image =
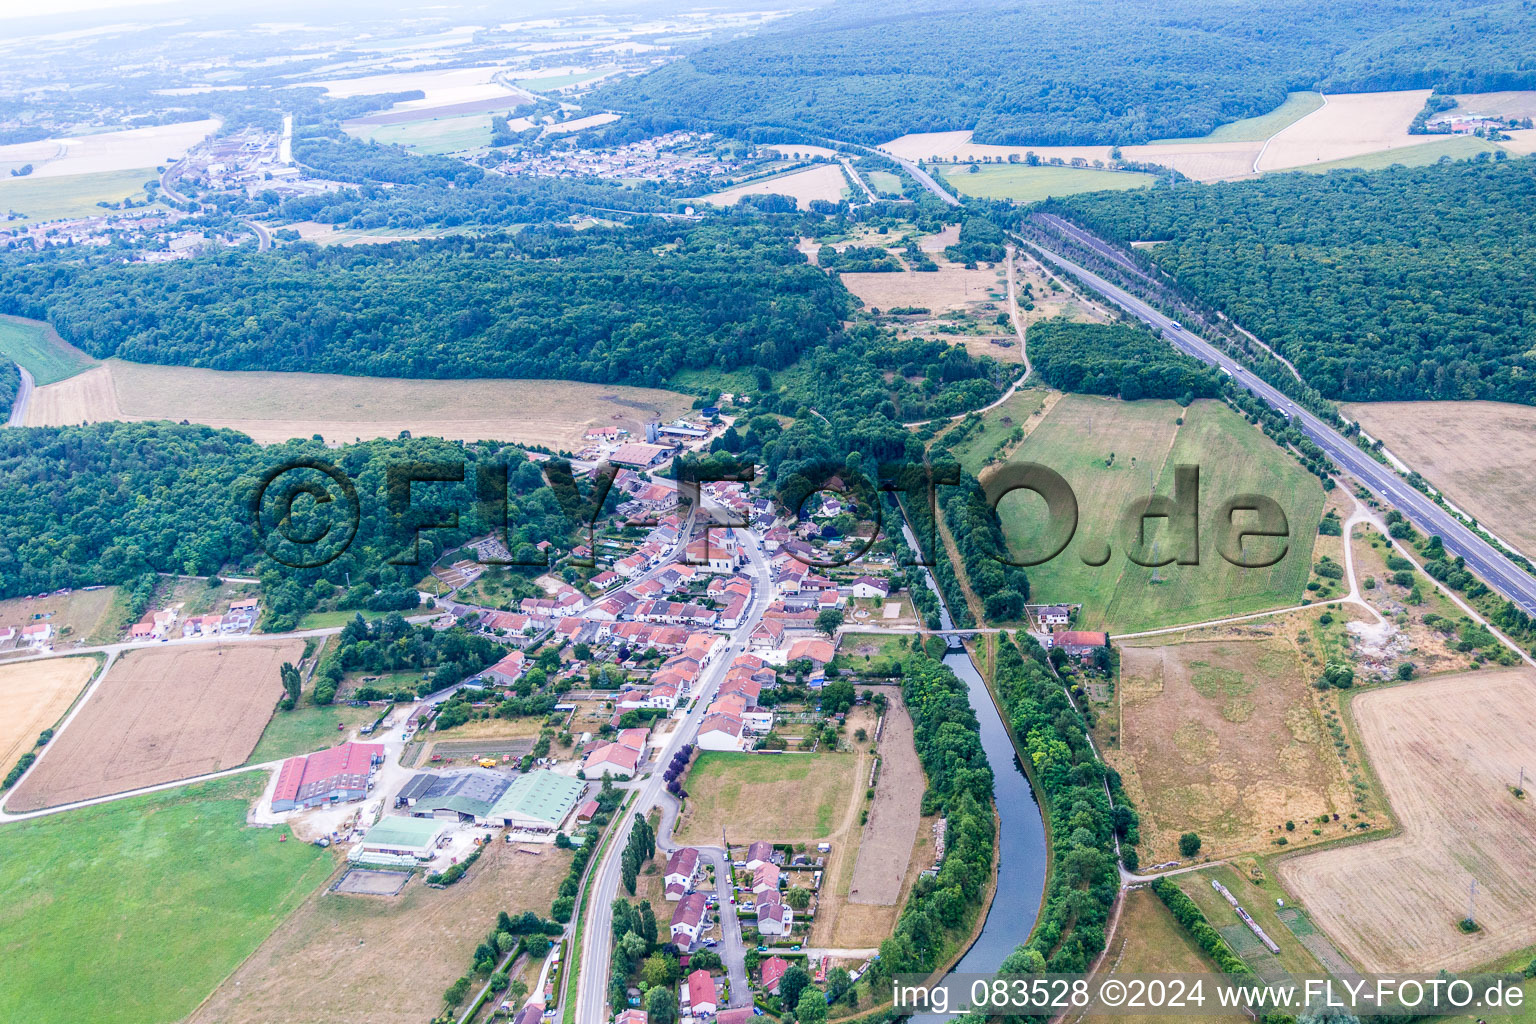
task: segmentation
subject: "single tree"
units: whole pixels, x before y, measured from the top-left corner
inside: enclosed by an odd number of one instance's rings
[[[1199,851],[1202,845],[1200,837],[1195,832],[1188,832],[1181,835],[1179,841],[1179,849],[1182,857],[1194,857]]]

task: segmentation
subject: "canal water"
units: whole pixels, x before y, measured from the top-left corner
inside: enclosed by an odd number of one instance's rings
[[[967,685],[970,702],[979,722],[982,745],[994,774],[994,798],[999,819],[999,862],[996,894],[978,938],[957,964],[951,974],[989,974],[996,971],[1005,957],[1029,937],[1039,912],[1045,884],[1047,848],[1043,818],[1032,787],[1019,762],[1003,720],[978,669],[956,637],[950,637],[951,648],[942,661]],[[930,571],[926,573],[929,586],[939,600],[941,629],[954,629],[954,624]],[[947,1019],[938,1015],[918,1014],[912,1020],[929,1024]],[[916,550],[915,537],[904,527],[907,542]]]

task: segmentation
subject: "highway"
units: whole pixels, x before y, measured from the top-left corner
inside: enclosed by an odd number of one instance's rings
[[[1536,580],[1426,496],[1406,483],[1392,469],[1375,461],[1345,436],[1195,334],[1176,326],[1174,321],[1146,303],[1072,261],[1033,242],[1050,260],[1054,261],[1085,284],[1146,323],[1161,330],[1165,339],[1182,351],[1206,363],[1222,368],[1239,384],[1291,419],[1334,463],[1350,473],[1380,499],[1399,510],[1421,531],[1440,536],[1448,553],[1464,557],[1471,570],[1528,614],[1536,615]],[[1113,247],[1077,229],[1073,234],[1112,260]]]
[[[692,742],[717,689],[729,669],[731,662],[748,648],[748,637],[758,624],[770,598],[771,578],[767,561],[755,537],[747,530],[736,530],[748,559],[747,573],[756,581],[743,623],[728,635],[726,646],[701,675],[692,710],[676,725],[647,778],[631,789],[638,794],[615,831],[607,851],[590,883],[581,952],[576,1009],[576,1024],[602,1024],[610,1018],[605,1010],[611,954],[611,903],[619,895],[622,855],[636,814],[650,812],[665,796],[664,768],[682,744]],[[665,927],[668,908],[656,908],[659,926]],[[733,986],[733,999],[744,995],[742,989]]]

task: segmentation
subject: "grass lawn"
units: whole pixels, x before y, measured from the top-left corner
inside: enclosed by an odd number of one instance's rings
[[[8,970],[0,994],[0,1019],[45,1024],[78,1022],[150,1024],[183,1018],[331,873],[332,855],[306,843],[277,841],[283,830],[244,828],[246,806],[260,791],[266,777],[259,772],[0,827],[0,899],[8,910],[0,921],[0,958],[25,969]]]
[[[901,181],[897,175],[886,171],[861,171],[872,188],[879,192],[887,192],[897,194],[902,194]]]
[[[118,202],[126,198],[141,200],[145,197],[145,183],[159,178],[153,166],[147,168],[45,177],[0,177],[0,208],[24,214],[32,222],[93,216],[104,212],[97,202]]]
[[[1318,92],[1291,92],[1280,106],[1265,114],[1220,125],[1206,136],[1158,140],[1152,144],[1192,144],[1226,142],[1262,141],[1323,106],[1323,98]]]
[[[38,386],[54,383],[72,376],[97,364],[89,355],[64,341],[49,324],[17,317],[3,316],[0,320],[0,354],[31,372]],[[0,191],[0,205],[4,204],[4,193]]]
[[[352,729],[372,721],[380,711],[374,707],[354,708],[343,704],[328,706],[300,706],[291,711],[276,711],[263,732],[247,763],[259,763],[309,753],[333,746],[345,739]],[[338,723],[346,725],[345,731],[336,729]]]
[[[1023,164],[981,164],[973,174],[966,163],[942,167],[942,173],[947,182],[966,196],[1012,200],[1025,203],[1095,191],[1132,189],[1149,186],[1155,182],[1155,176],[1143,173],[1054,166],[1030,166]]]
[[[325,628],[344,626],[355,618],[359,613],[358,608],[349,610],[317,611],[310,612],[303,616],[297,625],[297,629],[302,630]],[[365,619],[383,617],[383,613],[370,613],[362,612]]]
[[[1219,402],[1200,401],[1185,410],[1170,401],[1123,402],[1069,394],[1060,400],[1013,453],[1011,460],[1041,463],[1065,477],[1076,495],[1080,517],[1074,539],[1057,558],[1029,569],[1032,602],[1082,603],[1079,628],[1129,632],[1248,613],[1301,602],[1310,567],[1310,554],[1324,498],[1320,483],[1260,432]],[[1153,583],[1153,570],[1129,561],[1119,518],[1131,502],[1147,495],[1155,478],[1159,494],[1172,494],[1174,466],[1191,463],[1200,467],[1200,565],[1161,567]],[[1222,501],[1245,492],[1269,496],[1285,509],[1292,542],[1274,567],[1245,569],[1231,565],[1217,553],[1216,514]],[[1003,498],[998,510],[1011,548],[1018,554],[1040,549],[1045,529],[1043,499],[1022,490]],[[1096,567],[1085,564],[1084,557],[1101,553],[1108,544],[1110,560]],[[1147,520],[1148,537],[1155,541],[1166,521]],[[1249,541],[1249,552],[1269,551],[1275,540]]]
[[[1438,163],[1441,159],[1462,160],[1472,159],[1479,152],[1494,152],[1500,149],[1496,144],[1471,136],[1457,136],[1441,140],[1386,150],[1288,169],[1309,172],[1324,172],[1342,169],[1379,170],[1396,165],[1413,167]]]
[[[853,786],[857,756],[845,753],[788,753],[777,755],[708,751],[701,752],[686,778],[687,807],[678,827],[679,842],[706,842],[719,839],[723,826],[734,844],[762,839],[781,842],[818,840],[830,836],[839,825]]]

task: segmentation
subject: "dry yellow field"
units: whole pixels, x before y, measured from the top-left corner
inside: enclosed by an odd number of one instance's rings
[[[1403,91],[1329,95],[1325,105],[1276,134],[1270,141],[1258,165],[1261,171],[1282,170],[1436,141],[1440,137],[1408,134],[1408,127],[1413,118],[1424,106],[1430,90]]]
[[[1368,434],[1383,441],[1384,445],[1493,533],[1527,553],[1536,553],[1536,525],[1529,512],[1536,500],[1536,480],[1529,470],[1536,457],[1536,407],[1480,401],[1358,403],[1343,407],[1344,415],[1357,420]]]
[[[866,305],[884,310],[904,306],[924,307],[934,311],[960,309],[975,303],[989,301],[993,292],[1006,293],[1006,283],[999,269],[967,270],[958,265],[948,264],[933,272],[844,273],[840,275],[843,285]]]
[[[605,112],[548,126],[543,133],[551,136],[583,131],[589,128],[602,126],[619,120],[620,115],[609,112]]]
[[[820,157],[832,159],[838,156],[836,151],[826,147],[795,143],[793,144],[767,145],[759,146],[759,150],[777,153],[788,159],[808,159],[814,157]]]
[[[395,436],[403,429],[415,435],[467,440],[496,439],[574,449],[582,447],[584,431],[594,426],[619,426],[637,433],[648,420],[677,418],[691,407],[690,398],[666,390],[562,381],[494,379],[460,380],[417,380],[306,373],[225,371],[131,363],[113,359],[102,366],[37,390],[27,411],[27,426],[49,426],[108,420],[183,420],[239,430],[264,444],[320,433],[330,443]]]
[[[303,645],[297,639],[267,643],[214,644],[133,650],[120,657],[10,799],[9,809],[19,813],[207,774],[243,764],[259,740],[282,693],[278,667],[284,662],[297,662]]]
[[[811,201],[824,200],[835,202],[843,198],[847,191],[848,184],[839,164],[823,164],[785,175],[734,187],[703,197],[700,201],[719,206],[732,206],[748,195],[780,194],[794,198],[799,209],[807,209]]]
[[[1507,117],[1536,117],[1536,90],[1464,94],[1455,95],[1458,105],[1452,113]]]
[[[39,178],[127,170],[155,166],[176,161],[193,145],[212,133],[220,123],[216,118],[182,123],[0,146],[0,173],[30,162],[35,167],[30,177]]]
[[[1202,852],[1218,857],[1267,848],[1276,837],[1287,836],[1289,844],[1316,840],[1306,827],[1287,833],[1284,822],[1305,823],[1324,813],[1346,812],[1353,807],[1342,765],[1331,747],[1294,649],[1284,638],[1175,643],[1156,646],[1123,648],[1119,689],[1120,742],[1106,754],[1120,773],[1142,817],[1143,859],[1150,863],[1176,858],[1179,834],[1194,830],[1203,840]]]
[[[1229,180],[1267,171],[1288,169],[1445,140],[1443,135],[1409,135],[1407,128],[1429,94],[1426,89],[1388,92],[1329,95],[1325,105],[1276,132],[1268,141],[1210,141],[1197,139],[1124,146],[1121,153],[1126,161],[1153,163],[1172,168],[1197,181]],[[1066,163],[1080,157],[1091,167],[1094,161],[1110,162],[1110,146],[1005,146],[974,143],[971,131],[906,134],[879,147],[888,153],[907,159],[1005,162],[1032,152],[1045,162],[1057,157]],[[1499,93],[1465,97],[1464,109],[1471,111],[1489,108],[1514,113],[1536,104],[1536,93]],[[1536,132],[1516,133],[1515,141],[1502,144],[1513,152],[1526,153],[1536,147]]]
[[[97,662],[91,657],[49,658],[28,663],[0,666],[0,773],[8,771],[22,753],[31,748],[42,731],[54,727],[73,702],[95,670]]]
[[[1352,704],[1359,735],[1401,827],[1401,833],[1389,839],[1322,851],[1280,862],[1278,875],[1316,922],[1361,971],[1366,973],[1460,971],[1489,963],[1536,942],[1536,798],[1517,799],[1512,792],[1520,766],[1531,764],[1530,737],[1536,733],[1536,672],[1522,669],[1451,676],[1360,694]],[[1482,930],[1465,935],[1457,925],[1467,912],[1469,885],[1477,881],[1476,918]]]
[[[518,846],[498,841],[491,844],[461,882],[445,889],[430,889],[414,877],[397,897],[340,895],[324,889],[312,895],[187,1019],[198,1024],[310,1024],[320,1021],[366,1020],[372,1024],[418,1024],[442,1009],[442,991],[469,968],[475,948],[493,926],[500,910],[515,916],[527,909],[544,916],[568,869],[571,853],[548,846]]]
[[[1045,162],[1057,157],[1069,165],[1074,158],[1081,158],[1091,166],[1095,160],[1107,165],[1111,162],[1111,146],[1006,146],[973,143],[971,131],[908,134],[879,147],[892,155],[908,159],[1007,162],[1011,156],[1021,160],[1031,151]],[[1262,142],[1235,141],[1225,142],[1157,143],[1122,147],[1122,156],[1128,161],[1157,163],[1177,170],[1195,180],[1206,181],[1239,177],[1253,173],[1253,163],[1262,146]]]
[[[495,77],[509,67],[491,66],[386,73],[350,78],[305,82],[303,86],[324,88],[330,98],[348,98],[365,95],[420,90],[425,94],[422,99],[405,101],[392,107],[390,111],[427,109],[485,99],[510,98],[527,95],[520,90],[511,89],[496,82]]]

